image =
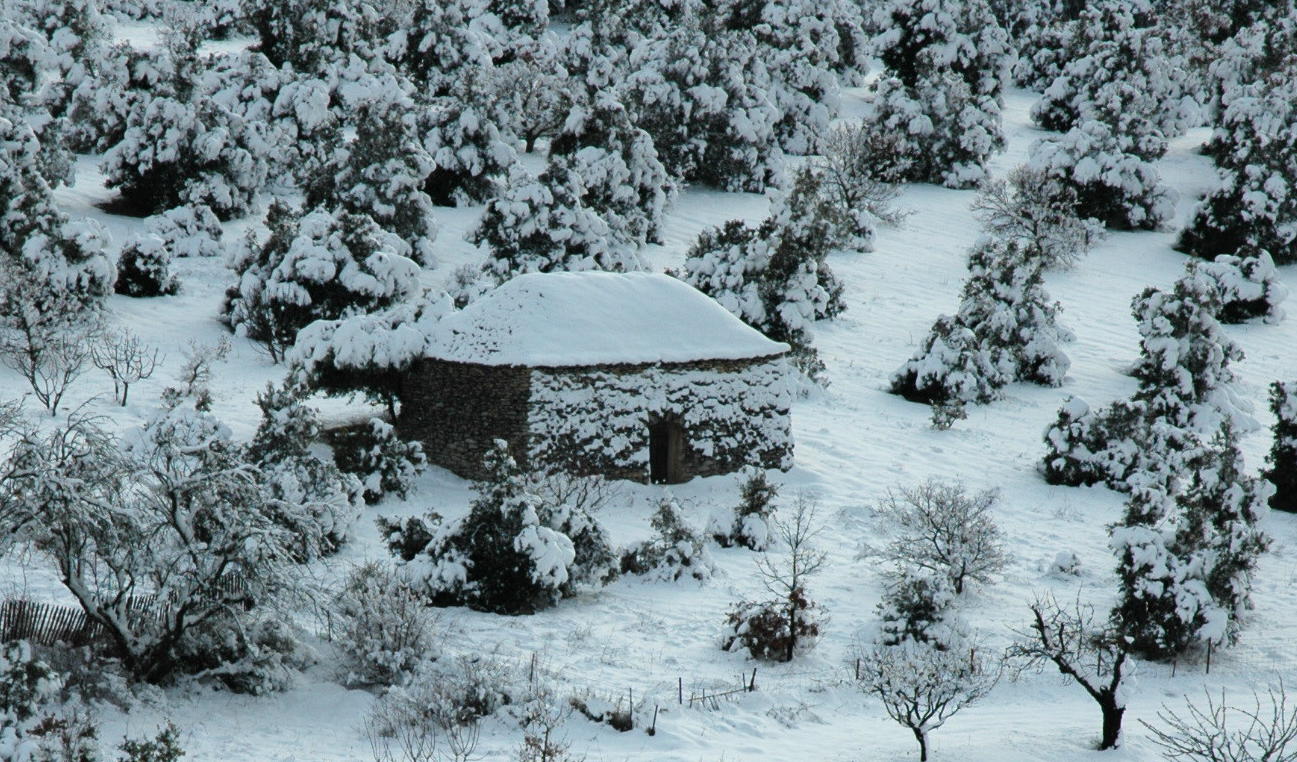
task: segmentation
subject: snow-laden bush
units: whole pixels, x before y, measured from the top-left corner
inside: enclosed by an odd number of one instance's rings
[[[0,762],[30,762],[40,750],[40,732],[51,718],[48,713],[56,699],[63,682],[48,665],[33,655],[30,644],[23,640],[14,640],[0,646]]]
[[[388,494],[395,494],[404,500],[414,489],[414,481],[426,466],[427,461],[420,442],[401,439],[391,424],[377,418],[371,418],[368,422],[332,432],[329,437],[338,470],[358,479],[362,488],[365,502],[376,503]]]
[[[1012,67],[1013,83],[1030,90],[1041,91],[1048,87],[1062,71],[1063,67],[1081,53],[1077,31],[1077,19],[1084,7],[1078,0],[1028,0],[1005,3],[1008,9],[1001,23],[1008,30],[1017,55]]]
[[[282,359],[302,328],[316,320],[332,320],[379,310],[413,297],[420,290],[418,263],[409,258],[410,246],[392,233],[380,229],[369,216],[320,210],[302,214],[280,203],[272,206],[267,221],[269,235],[263,242],[253,235],[231,258],[230,266],[239,279],[228,291],[224,312],[230,325],[240,333],[264,343],[275,359]]]
[[[736,220],[722,227],[704,230],[687,254],[682,279],[713,298],[741,320],[775,340],[791,344],[795,365],[809,378],[822,382],[824,368],[813,345],[810,329],[815,321],[834,317],[845,309],[841,285],[828,265],[827,255],[850,236],[851,224],[839,214],[839,208],[825,200],[822,175],[813,169],[803,169],[791,178],[790,185],[773,194],[770,216],[756,229]]]
[[[679,503],[668,494],[661,499],[650,521],[655,534],[652,538],[625,550],[621,560],[622,572],[673,582],[687,576],[701,582],[710,578],[716,568],[706,547],[704,537],[691,526],[684,517]]]
[[[433,244],[437,233],[432,211],[432,201],[422,188],[434,166],[434,160],[425,149],[418,134],[417,113],[411,85],[389,74],[363,78],[340,89],[345,101],[349,135],[339,131],[324,152],[322,161],[306,184],[306,206],[369,216],[375,223],[407,244],[409,257],[422,264],[433,263]]]
[[[912,401],[934,405],[934,422],[944,425],[952,415],[958,419],[964,404],[991,402],[1006,384],[1017,381],[1060,386],[1071,362],[1060,346],[1074,336],[1057,322],[1058,306],[1051,302],[1043,287],[1042,258],[1029,254],[1018,242],[986,237],[977,244],[969,256],[969,274],[964,285],[960,307],[954,317],[941,315],[915,354],[892,376],[892,392]]]
[[[436,99],[421,117],[420,126],[424,148],[432,158],[433,166],[425,181],[424,189],[435,204],[461,206],[480,204],[497,195],[501,181],[508,176],[512,182],[511,170],[517,159],[515,151],[483,104],[488,100],[474,89],[486,86],[486,79],[477,74],[466,83],[461,83],[455,95]]]
[[[166,249],[177,257],[211,257],[224,255],[223,230],[218,219],[209,207],[200,204],[180,206],[145,221],[147,231],[162,241]]]
[[[805,599],[804,594],[799,592],[792,600],[757,602],[742,602],[734,605],[728,613],[722,630],[721,649],[731,652],[746,650],[753,659],[781,662],[791,661],[789,653],[812,648],[823,631],[822,613],[818,604]],[[793,616],[789,617],[790,603]]]
[[[1177,248],[1190,254],[1209,259],[1221,254],[1238,254],[1248,248],[1266,250],[1279,265],[1297,262],[1297,189],[1293,180],[1297,175],[1297,110],[1292,105],[1297,94],[1297,74],[1290,70],[1283,78],[1266,82],[1247,96],[1238,96],[1228,108],[1226,117],[1234,121],[1233,133],[1222,139],[1218,161],[1221,166],[1217,187],[1208,194],[1177,241]]]
[[[494,18],[484,15],[482,5],[474,0],[415,0],[412,4],[412,13],[385,42],[383,50],[385,57],[418,85],[424,97],[441,97],[451,94],[465,70],[478,69],[490,66],[495,33]]]
[[[1207,71],[1213,108],[1212,121],[1213,133],[1204,149],[1222,169],[1236,168],[1246,159],[1255,154],[1258,139],[1265,141],[1271,131],[1291,123],[1293,106],[1290,53],[1297,45],[1297,14],[1285,12],[1281,4],[1261,22],[1246,27],[1220,45]]]
[[[587,41],[581,34],[589,25],[582,25],[573,30],[563,39],[550,33],[534,40],[520,40],[513,43],[515,57],[498,65],[494,71],[492,101],[496,123],[522,141],[526,153],[532,154],[541,138],[554,136],[564,125],[572,109],[584,94],[574,86],[575,71],[570,71],[572,50]]]
[[[542,501],[529,487],[527,479],[508,452],[506,444],[501,439],[483,459],[488,478],[476,485],[478,493],[464,519],[447,522],[433,512],[424,520],[414,518],[399,522],[380,520],[380,529],[385,533],[391,552],[399,558],[402,576],[436,606],[464,605],[494,613],[527,614],[555,605],[567,589],[577,551],[571,538],[547,523]]]
[[[1211,262],[1190,262],[1185,277],[1205,277],[1213,281],[1220,294],[1219,320],[1225,324],[1239,323],[1256,318],[1263,318],[1266,323],[1274,324],[1282,321],[1285,313],[1281,305],[1288,296],[1288,289],[1279,278],[1278,270],[1267,252],[1261,251],[1252,256],[1220,255]]]
[[[1195,646],[1232,644],[1241,626],[1240,617],[1250,605],[1250,580],[1258,558],[1270,542],[1257,526],[1272,487],[1268,482],[1245,474],[1232,429],[1226,422],[1211,453],[1186,474],[1174,495],[1155,485],[1138,485],[1132,491],[1123,520],[1111,529],[1110,544],[1117,556],[1121,596],[1112,616],[1133,651],[1150,658],[1169,659]]]
[[[244,0],[244,11],[259,40],[257,50],[278,67],[291,63],[294,70],[309,73],[321,72],[329,64],[353,55],[367,61],[378,59],[383,39],[396,29],[401,14],[381,12],[377,6],[364,2],[336,2],[332,0]]]
[[[779,485],[770,482],[764,470],[754,469],[739,479],[739,504],[719,515],[713,515],[708,530],[714,541],[723,547],[740,546],[756,551],[766,551],[773,539],[771,521],[775,506],[775,499],[778,495]]]
[[[612,237],[608,225],[601,216],[582,202],[585,189],[582,177],[563,164],[554,164],[537,178],[516,165],[505,188],[488,205],[478,225],[470,235],[471,242],[488,247],[489,257],[483,268],[485,274],[499,284],[520,273],[537,272],[597,270],[619,272],[644,270],[644,263],[633,247]]]
[[[1274,492],[1270,500],[1270,506],[1277,510],[1297,512],[1297,382],[1274,382],[1270,388],[1270,408],[1276,419],[1272,428],[1273,442],[1267,458],[1267,467],[1263,474],[1274,486]]]
[[[1082,218],[1095,218],[1108,228],[1122,230],[1155,230],[1172,216],[1177,193],[1161,184],[1160,175],[1152,163],[1126,151],[1120,136],[1110,127],[1094,119],[1080,124],[1061,137],[1042,140],[1032,146],[1027,166],[1032,171],[1045,173],[1052,187],[1046,194],[1053,199],[1074,199],[1075,216]]]
[[[172,254],[163,240],[151,234],[146,234],[127,245],[119,254],[115,287],[116,293],[134,297],[149,297],[173,295],[180,291],[180,281],[172,270]]]
[[[1134,14],[1120,3],[1100,3],[1082,13],[1077,23],[1084,28],[1101,29],[1106,33],[1088,33],[1089,44],[1083,54],[1066,64],[1058,77],[1045,89],[1042,100],[1032,108],[1032,118],[1044,128],[1064,133],[1092,119],[1105,123],[1117,137],[1123,151],[1152,161],[1166,153],[1167,142],[1197,123],[1198,105],[1188,96],[1184,62],[1168,55],[1163,40],[1154,29],[1137,26]]]
[[[1003,239],[1018,241],[1028,259],[1037,260],[1046,268],[1063,268],[1072,266],[1103,234],[1102,225],[1096,220],[1079,216],[1074,188],[1053,182],[1045,171],[1023,165],[1013,170],[1006,179],[992,179],[982,185],[972,208],[987,233]]]
[[[438,658],[440,650],[436,619],[422,598],[394,573],[391,568],[378,562],[370,562],[353,569],[334,598],[333,614],[336,629],[331,629],[332,639],[349,659],[345,678],[350,684],[369,685],[397,685],[407,682],[422,665]]]
[[[255,399],[263,417],[248,447],[247,458],[261,469],[265,486],[273,496],[296,509],[283,517],[284,524],[298,537],[299,546],[294,552],[301,560],[332,554],[349,538],[351,529],[363,509],[362,485],[359,479],[314,454],[311,449],[320,435],[320,428],[315,411],[304,404],[300,394],[294,389],[269,387]],[[302,525],[297,517],[308,516],[308,522]]]
[[[108,152],[101,165],[108,187],[120,190],[122,207],[138,215],[156,214],[184,204],[206,204],[222,220],[244,215],[270,175],[270,162],[247,140],[252,126],[203,95],[187,101],[163,95],[135,103],[128,118],[124,138]]]
[[[732,191],[761,192],[778,179],[783,164],[776,128],[781,115],[769,90],[769,75],[748,32],[703,28],[697,16],[689,15],[662,36],[644,40],[632,49],[622,99],[638,126],[650,134],[660,159],[672,177]]]
[[[600,93],[592,105],[575,105],[550,147],[550,160],[563,163],[582,178],[584,189],[582,202],[601,216],[617,236],[636,245],[652,242],[661,243],[661,227],[666,209],[675,197],[677,188],[659,159],[650,135],[633,124],[624,106],[607,93]]]
[[[562,594],[566,597],[574,596],[580,589],[601,587],[613,581],[619,573],[619,559],[604,528],[595,515],[616,496],[616,489],[601,476],[579,477],[557,472],[528,475],[529,487],[541,500],[541,517],[545,524],[569,538],[572,543],[575,556],[568,569],[568,581],[562,588]]]
[[[56,207],[51,187],[40,168],[41,145],[35,133],[24,122],[0,116],[0,272],[0,324],[9,323],[24,308],[50,317],[55,315],[43,306],[58,303],[60,313],[70,308],[73,314],[111,292],[114,275],[113,265],[104,253],[108,238],[102,228],[88,220],[72,222]]]
[[[963,633],[961,623],[951,610],[957,597],[944,577],[918,568],[900,567],[890,574],[882,597],[876,608],[880,623],[876,641],[880,645],[895,646],[908,642],[929,643],[940,650],[956,642]]]
[[[985,165],[990,156],[1004,147],[1000,107],[992,96],[975,94],[959,76],[947,71],[924,76],[911,86],[896,76],[882,76],[873,83],[863,116],[864,128],[871,133],[885,133],[891,137],[877,140],[894,154],[882,160],[894,169],[886,179],[893,181],[931,182],[954,188],[973,188],[987,177]]]
[[[963,81],[973,94],[998,99],[1009,74],[1012,53],[1007,33],[1002,29],[985,0],[887,0],[874,6],[871,25],[876,32],[871,45],[888,70],[911,88],[919,88],[921,82],[943,72],[950,72]]]

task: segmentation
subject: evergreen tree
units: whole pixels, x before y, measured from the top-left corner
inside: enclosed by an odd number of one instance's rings
[[[585,189],[582,202],[601,216],[619,237],[636,245],[652,242],[660,243],[661,227],[666,208],[675,197],[676,187],[660,160],[648,134],[634,125],[624,107],[609,94],[599,94],[590,106],[576,106],[569,115],[562,129],[550,145],[551,161],[566,165],[582,178]]]
[[[257,50],[268,58],[275,67],[291,64],[294,70],[307,73],[322,72],[327,65],[355,55],[366,61],[374,60],[379,56],[382,40],[402,25],[399,13],[384,14],[369,2],[324,0],[245,0],[244,10],[259,39]]]
[[[164,241],[150,233],[137,239],[119,253],[115,287],[116,293],[134,297],[151,297],[177,294],[180,289],[180,281],[171,269],[172,255]]]
[[[1034,120],[1044,128],[1064,133],[1092,119],[1105,123],[1118,138],[1122,150],[1146,160],[1157,159],[1166,152],[1167,142],[1193,125],[1197,110],[1187,96],[1183,62],[1170,58],[1163,42],[1154,29],[1138,26],[1135,14],[1124,4],[1104,1],[1083,12],[1078,23],[1085,31],[1080,34],[1089,42],[1083,54],[1066,64],[1031,112]]]
[[[1297,125],[1293,103],[1297,101],[1297,68],[1296,64],[1280,77],[1274,77],[1253,89],[1254,97],[1237,96],[1225,111],[1229,131],[1217,130],[1216,156],[1221,168],[1218,184],[1197,209],[1191,222],[1181,233],[1176,248],[1208,260],[1222,254],[1236,254],[1243,248],[1261,249],[1270,253],[1277,264],[1297,263],[1297,189],[1293,189],[1293,178],[1297,176]]]
[[[480,4],[471,0],[417,0],[413,5],[412,14],[387,40],[384,50],[385,56],[419,87],[421,97],[434,98],[450,95],[463,71],[483,68],[491,66],[491,19],[482,17]]]
[[[228,290],[224,312],[229,324],[239,332],[264,343],[277,361],[296,340],[298,331],[315,320],[329,320],[379,310],[415,296],[419,289],[419,265],[408,257],[409,245],[381,229],[367,216],[318,210],[303,215],[281,204],[274,205],[268,217],[269,234],[264,243],[250,236],[245,249],[234,257],[231,265],[239,281]]]
[[[1270,407],[1276,419],[1273,429],[1273,443],[1267,459],[1268,467],[1263,474],[1275,487],[1269,502],[1271,508],[1291,512],[1297,512],[1297,383],[1287,382],[1274,382],[1270,388]]]
[[[478,74],[469,74],[464,87],[456,95],[437,99],[429,104],[420,121],[424,148],[433,159],[433,167],[424,184],[424,190],[436,205],[465,205],[482,203],[499,193],[501,180],[509,176],[516,159],[515,151],[492,118],[492,112],[482,102],[482,95],[473,89],[489,87],[486,80]]]
[[[895,76],[883,76],[873,83],[864,116],[865,129],[871,134],[890,135],[890,154],[883,159],[898,169],[888,180],[938,183],[954,188],[974,187],[987,178],[986,163],[990,156],[1004,147],[999,105],[992,96],[975,94],[961,78],[949,71],[922,76],[912,87]]]
[[[471,242],[488,247],[489,257],[483,271],[498,283],[524,272],[598,270],[620,272],[643,269],[641,260],[630,245],[619,243],[610,236],[608,224],[593,210],[582,203],[585,189],[582,178],[567,167],[555,163],[535,179],[519,167],[511,173],[509,182],[498,197],[489,202],[479,225],[470,235]]]
[[[372,77],[355,89],[357,96],[350,110],[350,123],[354,126],[355,136],[345,140],[338,136],[306,187],[306,205],[312,208],[340,209],[352,214],[367,214],[385,230],[396,235],[409,245],[411,257],[422,264],[432,263],[436,228],[432,213],[432,201],[422,189],[425,181],[434,169],[434,162],[421,143],[416,124],[416,107],[404,84],[391,75]]]
[[[873,11],[872,25],[877,31],[872,44],[887,69],[909,88],[920,90],[938,74],[949,72],[961,79],[974,97],[987,96],[998,100],[1008,78],[1011,52],[1008,35],[998,22],[985,0],[886,0]]]
[[[1126,151],[1121,138],[1107,125],[1096,119],[1081,124],[1059,138],[1042,140],[1032,146],[1027,166],[1031,171],[1042,173],[1047,177],[1046,195],[1060,203],[1072,200],[1074,215],[1080,218],[1093,218],[1109,228],[1120,230],[1153,230],[1159,228],[1173,214],[1176,191],[1162,185],[1159,173],[1152,163]]]

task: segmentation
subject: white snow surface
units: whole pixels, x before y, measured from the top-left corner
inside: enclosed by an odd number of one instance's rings
[[[438,322],[427,355],[443,360],[497,366],[560,367],[614,364],[680,363],[718,359],[729,360],[775,356],[787,351],[787,345],[772,341],[739,320],[713,300],[682,281],[661,273],[554,272],[522,274]]]

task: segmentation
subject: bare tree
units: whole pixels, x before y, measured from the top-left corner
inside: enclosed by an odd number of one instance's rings
[[[364,731],[370,744],[375,762],[434,762],[437,758],[438,725],[429,715],[406,702],[396,702],[385,697],[375,703],[364,723]]]
[[[1226,702],[1223,688],[1218,702],[1209,692],[1205,692],[1206,708],[1187,700],[1187,713],[1182,716],[1164,707],[1157,715],[1165,729],[1140,721],[1150,731],[1154,743],[1161,747],[1164,759],[1196,762],[1297,762],[1297,711],[1287,706],[1285,687],[1281,680],[1277,685],[1267,687],[1264,699],[1254,690],[1252,709],[1231,707]]]
[[[1035,599],[1030,608],[1033,616],[1028,631],[1018,631],[1019,640],[1010,647],[1008,654],[1010,658],[1018,660],[1023,668],[1040,669],[1047,665],[1052,665],[1083,688],[1099,704],[1102,714],[1102,733],[1099,750],[1113,749],[1119,744],[1123,717],[1126,708],[1122,682],[1129,674],[1127,663],[1129,652],[1120,635],[1107,624],[1097,624],[1092,607],[1078,603],[1066,610],[1051,596]]]
[[[880,506],[880,512],[897,526],[897,534],[885,548],[871,552],[901,568],[916,567],[946,577],[956,594],[961,594],[968,580],[987,583],[1007,564],[1009,557],[1003,546],[1003,535],[994,522],[992,510],[998,499],[998,492],[990,489],[970,496],[962,485],[930,480],[915,487],[890,491]]]
[[[942,649],[931,643],[908,641],[898,645],[877,645],[863,654],[860,661],[859,688],[880,700],[888,714],[894,721],[911,730],[920,746],[920,761],[927,762],[928,736],[962,709],[986,696],[998,681],[1000,669],[991,665],[974,644]]]
[[[62,312],[57,306],[24,304],[0,321],[0,361],[21,375],[29,384],[35,397],[49,412],[51,416],[55,416],[68,390],[86,371],[92,344],[100,330],[99,313],[83,310],[79,313]]]
[[[892,205],[901,192],[899,187],[893,180],[893,175],[881,170],[885,163],[879,163],[879,153],[888,153],[869,128],[859,125],[843,125],[831,131],[826,141],[822,163],[825,190],[841,209],[863,211],[884,223],[896,225],[904,221],[907,213],[897,209]]]
[[[104,336],[91,346],[91,360],[96,367],[108,373],[114,383],[114,395],[121,406],[126,406],[130,387],[136,382],[150,378],[163,359],[159,349],[147,347],[137,335],[123,329]]]
[[[806,591],[806,580],[823,570],[826,563],[826,554],[815,547],[814,542],[824,529],[816,523],[817,504],[806,495],[798,495],[790,518],[775,518],[774,523],[775,534],[784,551],[777,560],[769,553],[762,555],[756,562],[764,587],[772,594],[783,609],[783,615],[789,628],[786,661],[791,661],[797,648],[802,628],[797,625],[810,614],[812,605]]]
[[[1060,199],[1058,187],[1045,172],[1021,166],[1011,172],[1007,180],[993,180],[983,185],[971,208],[988,233],[1005,239],[1019,241],[1028,252],[1038,256],[1043,265],[1053,267],[1070,266],[1103,235],[1103,226],[1097,221],[1076,216],[1075,192],[1068,190]]]

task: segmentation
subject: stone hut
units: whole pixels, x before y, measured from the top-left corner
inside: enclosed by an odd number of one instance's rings
[[[514,457],[527,467],[664,483],[733,472],[747,465],[785,469],[792,465],[789,389],[783,355],[788,349],[741,322],[712,299],[679,280],[663,274],[582,272],[520,275],[439,321],[424,359],[414,365],[403,384],[400,428],[404,437],[421,440],[430,460],[468,478],[480,478],[482,457],[496,439],[506,440]]]

